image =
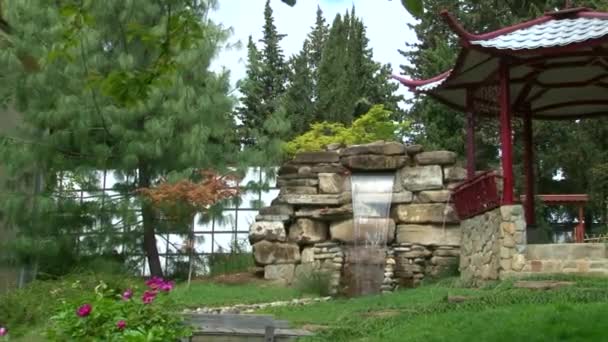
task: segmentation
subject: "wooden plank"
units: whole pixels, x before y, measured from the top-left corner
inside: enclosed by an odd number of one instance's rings
[[[274,335],[275,330],[274,327],[270,326],[267,326],[265,329],[265,334],[264,338],[265,342],[274,342],[275,340],[275,333]]]
[[[263,329],[267,326],[272,326],[276,328],[280,328],[285,329],[289,328],[289,322],[282,320],[276,320],[270,315],[251,315],[229,314],[197,314],[193,315],[190,315],[185,318],[193,325],[205,328],[216,327],[227,327],[244,328]]]

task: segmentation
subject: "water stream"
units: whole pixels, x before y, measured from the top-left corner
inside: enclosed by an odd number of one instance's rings
[[[384,277],[384,271],[389,230],[390,212],[393,191],[394,173],[367,174],[353,174],[351,178],[353,209],[354,241],[352,246],[346,250],[346,259],[348,266],[345,274],[347,282],[347,294],[352,296],[379,293]]]

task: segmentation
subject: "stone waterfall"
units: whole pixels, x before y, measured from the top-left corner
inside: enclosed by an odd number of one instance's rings
[[[394,234],[395,224],[390,218],[390,213],[395,173],[368,173],[366,174],[352,174],[351,181],[353,212],[354,240],[353,246],[345,248],[344,290],[346,294],[352,296],[363,295],[381,292],[384,275],[386,259],[388,250],[387,246],[390,235]]]

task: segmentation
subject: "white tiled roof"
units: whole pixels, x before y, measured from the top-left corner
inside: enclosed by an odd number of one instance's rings
[[[608,20],[596,18],[588,18],[583,17],[579,18],[571,19],[552,20],[508,33],[491,39],[483,40],[472,40],[471,44],[492,48],[517,50],[542,48],[563,46],[588,40],[600,38],[608,34]]]
[[[448,77],[449,77],[449,73],[447,73],[444,77],[436,81],[429,83],[425,84],[421,86],[416,87],[416,90],[421,92],[428,91],[432,90],[436,88],[445,82]]]

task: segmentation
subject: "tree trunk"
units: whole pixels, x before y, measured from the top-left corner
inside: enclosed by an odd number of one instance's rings
[[[155,235],[155,231],[154,212],[152,207],[146,201],[142,201],[142,217],[144,234],[143,237],[143,246],[145,254],[147,258],[151,275],[154,276],[162,277],[163,273],[158,252]],[[151,182],[151,178],[145,163],[140,162],[138,169],[139,173],[138,188],[148,188]]]

